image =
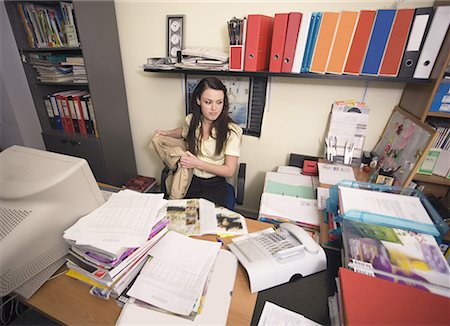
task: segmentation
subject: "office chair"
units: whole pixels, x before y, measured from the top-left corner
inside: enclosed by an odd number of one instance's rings
[[[225,207],[231,210],[234,210],[236,204],[242,205],[244,197],[245,182],[246,172],[246,163],[240,163],[238,169],[237,177],[236,182],[236,188],[231,184],[227,181],[227,189],[226,202]],[[166,165],[161,173],[161,191],[167,196],[167,191],[165,181],[168,175],[169,169]]]

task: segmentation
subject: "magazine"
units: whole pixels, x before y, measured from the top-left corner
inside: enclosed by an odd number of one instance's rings
[[[167,219],[170,219],[169,229],[189,236],[194,235],[214,234],[223,235],[240,235],[248,233],[245,218],[240,214],[222,207],[215,207],[214,203],[204,199],[184,199],[180,200],[169,200],[167,206]]]
[[[342,232],[345,262],[345,266],[356,271],[434,292],[441,294],[450,291],[450,269],[434,237],[427,234],[372,224],[353,221],[344,219]]]

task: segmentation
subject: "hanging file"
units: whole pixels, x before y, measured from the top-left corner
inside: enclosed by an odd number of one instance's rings
[[[347,59],[345,64],[344,73],[358,75],[361,71],[362,64],[365,56],[372,29],[373,23],[375,19],[376,12],[373,10],[362,10],[360,13],[359,18]]]
[[[377,13],[372,32],[361,73],[361,74],[372,75],[377,75],[388,39],[391,31],[392,24],[396,14],[396,10],[384,9],[379,9]]]
[[[450,22],[450,6],[442,6],[436,8],[434,16],[422,50],[419,57],[413,77],[425,79],[429,78],[438,54],[447,32]]]
[[[401,61],[405,48],[408,35],[414,14],[414,9],[399,9],[395,18],[383,58],[379,73],[380,76],[397,76],[400,67]]]

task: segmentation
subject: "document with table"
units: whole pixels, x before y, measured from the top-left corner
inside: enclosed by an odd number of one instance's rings
[[[213,269],[204,301],[204,305],[201,313],[194,320],[188,319],[172,314],[159,311],[155,309],[149,309],[147,305],[140,303],[136,300],[132,299],[124,306],[120,315],[117,321],[117,325],[126,325],[141,324],[145,320],[151,320],[154,324],[220,324],[224,325],[226,324],[232,296],[231,295],[235,282],[237,267],[238,267],[237,260],[231,252],[223,250],[219,250]]]

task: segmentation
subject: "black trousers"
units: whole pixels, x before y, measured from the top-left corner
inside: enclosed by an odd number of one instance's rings
[[[186,198],[203,198],[213,202],[219,206],[225,206],[226,202],[226,195],[227,191],[226,178],[217,176],[216,177],[208,178],[207,179],[198,177],[194,175],[191,182],[190,186],[185,197]]]

